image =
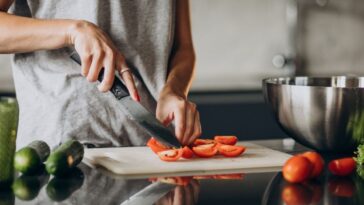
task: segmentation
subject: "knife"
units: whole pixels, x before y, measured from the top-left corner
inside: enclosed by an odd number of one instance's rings
[[[123,205],[141,205],[139,204],[148,205],[152,205],[176,187],[176,185],[158,182],[155,182],[146,187],[122,203],[120,204]]]
[[[124,108],[125,108],[127,116],[131,119],[135,121],[148,132],[149,135],[155,138],[162,143],[170,147],[178,148],[182,147],[182,146],[170,130],[157,120],[155,116],[150,112],[143,107],[140,103],[136,102],[131,98],[129,93],[126,87],[116,75],[115,79],[111,88],[110,91]],[[70,56],[75,62],[81,65],[81,61],[79,56],[77,52],[73,52]],[[104,77],[104,69],[102,69],[98,77],[98,81],[101,82]]]

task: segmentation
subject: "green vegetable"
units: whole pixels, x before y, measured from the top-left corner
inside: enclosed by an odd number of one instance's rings
[[[75,140],[70,140],[58,147],[48,158],[46,162],[46,169],[48,173],[54,175],[59,176],[63,175],[67,173],[73,168],[79,164],[82,161],[84,153],[84,149],[83,145],[79,142]]]
[[[47,183],[49,179],[49,175],[45,173],[44,174],[44,169],[42,174],[41,172],[39,176],[33,176],[23,175],[16,179],[12,185],[13,191],[17,198],[22,200],[24,201],[28,201],[32,200],[37,197],[42,187]]]
[[[59,176],[54,177],[48,184],[46,188],[46,190],[48,197],[54,201],[59,202],[64,200],[68,198],[77,190],[82,187],[84,179],[84,175],[82,171],[78,168],[76,167],[71,170],[64,176],[59,177]]]
[[[354,157],[354,159],[356,162],[358,166],[360,166],[364,165],[364,144],[362,144],[358,146],[356,151],[355,153],[356,157]]]
[[[24,174],[32,174],[39,170],[45,160],[46,160],[50,153],[50,149],[48,145],[43,141],[33,141],[32,143],[16,152],[14,162],[15,171],[16,170]]]
[[[0,187],[0,190],[1,188],[0,195],[0,205],[14,205],[15,203],[15,197],[11,189],[10,188],[8,189],[4,189],[6,190],[1,189],[2,188],[4,187]]]

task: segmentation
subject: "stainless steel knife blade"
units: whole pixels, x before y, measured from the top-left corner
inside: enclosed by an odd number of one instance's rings
[[[150,112],[146,109],[139,103],[135,102],[130,96],[129,92],[125,86],[116,75],[114,82],[110,91],[125,109],[127,115],[130,119],[134,120],[148,132],[150,136],[155,138],[162,143],[170,147],[178,148],[182,147],[182,146],[171,131],[156,119],[155,115]],[[81,61],[79,56],[77,52],[73,52],[70,56],[75,62],[81,65]],[[103,77],[103,69],[98,78],[99,81],[102,81]]]
[[[125,201],[120,205],[150,205],[154,204],[165,195],[176,187],[176,185],[168,184],[159,182],[155,182],[146,187],[145,188],[129,198],[129,199]]]

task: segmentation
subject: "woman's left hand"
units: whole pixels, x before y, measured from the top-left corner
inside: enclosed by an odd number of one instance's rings
[[[202,131],[201,130],[200,115],[195,104],[191,102],[182,94],[180,94],[172,89],[170,87],[166,86],[161,93],[158,101],[156,115],[158,120],[160,120],[163,124],[167,126],[174,120],[175,122],[175,134],[177,138],[183,145],[187,145],[192,144],[194,140],[200,136]]]

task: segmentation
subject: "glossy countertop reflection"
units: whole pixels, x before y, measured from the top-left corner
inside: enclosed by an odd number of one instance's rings
[[[100,168],[92,168],[84,164],[82,164],[66,177],[59,178],[51,177],[42,172],[35,176],[21,176],[16,179],[13,185],[13,190],[0,190],[0,204],[89,204],[93,205],[148,204],[168,205],[187,204],[222,204],[226,205],[233,204],[358,204],[364,204],[364,181],[355,175],[344,178],[334,177],[326,172],[319,178],[302,184],[293,184],[285,182],[280,172],[250,173],[233,173],[221,175],[211,174],[196,176],[157,177],[139,178],[124,178],[120,176],[116,176]],[[308,149],[289,140],[266,140],[253,142],[258,144],[289,153],[301,152]],[[326,160],[337,157],[331,154],[322,154]]]

